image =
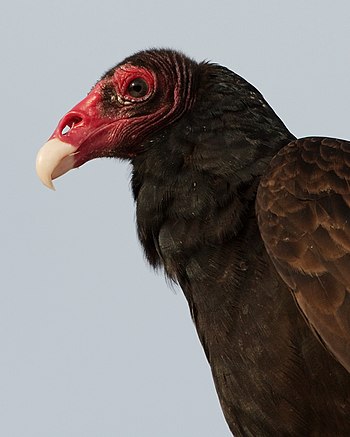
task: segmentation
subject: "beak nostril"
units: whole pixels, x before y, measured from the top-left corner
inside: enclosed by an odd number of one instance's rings
[[[68,133],[76,126],[83,121],[82,117],[77,116],[73,116],[64,121],[64,126],[61,132],[62,135],[66,135]]]
[[[70,131],[71,127],[67,125],[63,128],[63,129],[61,133],[63,134],[61,135],[65,135]]]

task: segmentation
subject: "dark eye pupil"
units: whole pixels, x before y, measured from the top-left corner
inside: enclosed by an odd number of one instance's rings
[[[147,94],[148,90],[148,86],[145,80],[141,78],[136,78],[129,84],[128,89],[128,93],[133,97],[143,97]]]

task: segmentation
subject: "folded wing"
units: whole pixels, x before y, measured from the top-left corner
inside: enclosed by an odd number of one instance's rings
[[[267,173],[262,179],[258,190],[256,206],[260,231],[268,252],[279,274],[290,288],[298,305],[309,323],[326,346],[348,371],[350,370],[350,142],[343,140],[313,137],[296,140],[284,147],[274,158]]]

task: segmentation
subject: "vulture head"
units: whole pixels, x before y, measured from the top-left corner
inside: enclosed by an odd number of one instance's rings
[[[63,117],[49,140],[41,149],[37,158],[37,172],[43,183],[53,189],[52,180],[94,158],[105,157],[132,158],[143,152],[146,146],[145,140],[174,122],[192,107],[196,91],[196,68],[198,64],[177,52],[162,50],[153,50],[139,53],[126,59],[103,75],[87,96]]]
[[[244,124],[239,122],[242,112],[250,112],[253,117],[270,125],[269,130],[273,130],[277,119],[279,129],[282,124],[257,90],[242,78],[223,67],[205,62],[198,63],[182,54],[171,50],[159,49],[139,52],[123,61],[105,73],[84,99],[68,112],[61,120],[49,140],[41,149],[37,157],[37,172],[41,180],[46,186],[53,188],[52,180],[92,159],[100,157],[113,157],[125,159],[132,159],[150,148],[155,140],[165,139],[169,130],[180,119],[184,121],[187,138],[192,144],[200,142],[202,133],[210,130],[216,139],[221,134],[223,146],[231,140],[232,135],[237,135],[237,149],[242,147],[247,151],[246,143],[248,137]],[[251,147],[257,135],[261,135],[261,129],[251,137]],[[249,162],[254,153],[253,147],[246,157]],[[197,131],[192,138],[187,137],[193,130]],[[213,121],[218,120],[220,115],[221,122],[213,125]],[[229,132],[227,142],[224,131]],[[235,119],[235,112],[240,116]],[[176,146],[183,147],[183,143]]]

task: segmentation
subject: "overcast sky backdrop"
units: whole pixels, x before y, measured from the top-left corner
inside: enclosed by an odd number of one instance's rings
[[[81,0],[13,1],[2,4],[0,20],[1,62],[1,166],[0,325],[0,435],[4,437],[226,437],[230,435],[222,415],[205,358],[199,343],[182,292],[169,289],[162,275],[155,275],[146,264],[136,238],[133,204],[129,186],[129,168],[127,164],[108,160],[93,161],[56,182],[56,193],[45,189],[35,177],[35,153],[51,134],[61,116],[84,97],[102,73],[131,53],[144,48],[165,46],[180,49],[198,60],[209,59],[229,67],[256,85],[293,133],[298,136],[323,135],[350,138],[349,110],[350,94],[350,7],[348,1],[293,0],[235,1],[172,0],[94,1]]]

